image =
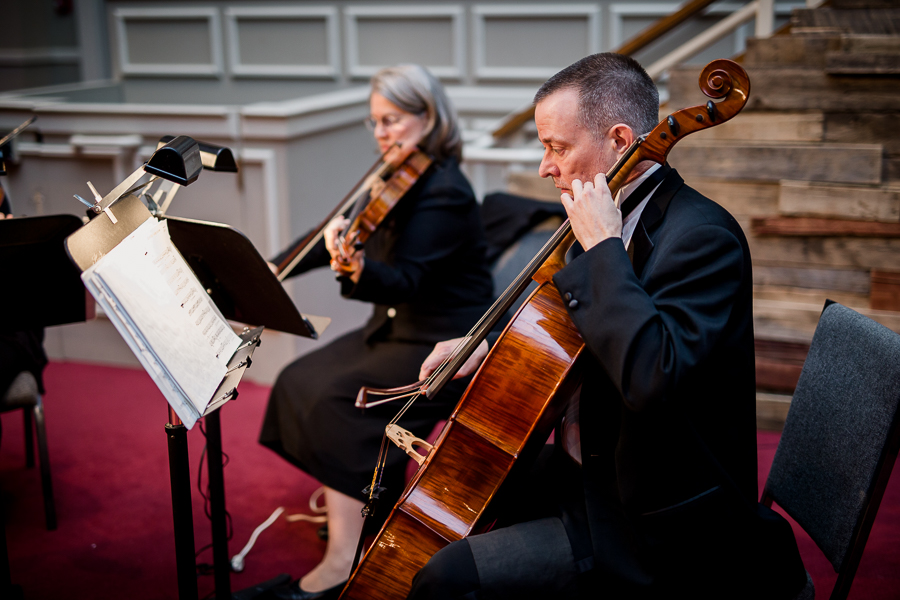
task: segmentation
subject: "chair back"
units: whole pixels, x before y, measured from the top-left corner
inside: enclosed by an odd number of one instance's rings
[[[764,492],[764,499],[773,498],[814,540],[840,575],[831,598],[846,597],[895,461],[900,440],[897,409],[900,402],[900,335],[840,304],[827,302],[820,319],[793,398]]]

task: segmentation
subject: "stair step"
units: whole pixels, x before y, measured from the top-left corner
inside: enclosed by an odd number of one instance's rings
[[[726,123],[697,132],[684,139],[680,144],[695,144],[713,140],[726,141],[790,142],[818,142],[824,139],[824,114],[820,112],[797,112],[777,113],[743,112]],[[661,111],[660,120],[664,118],[673,111]]]
[[[832,9],[853,9],[876,8],[892,8],[897,6],[896,0],[832,0],[829,4]]]
[[[885,310],[900,311],[900,272],[884,271],[872,270],[871,277],[870,308],[877,310]]]
[[[833,289],[815,289],[776,285],[761,285],[754,283],[753,294],[754,301],[782,302],[792,304],[809,304],[818,305],[821,309],[827,300],[833,300],[856,310],[861,310],[869,308],[869,295],[865,293],[852,292]]]
[[[810,343],[821,313],[824,303],[805,303],[767,300],[754,300],[754,330],[756,338],[799,343]],[[892,311],[880,311],[858,306],[851,308],[896,332],[900,332],[900,313]]]
[[[675,146],[670,154],[670,163],[686,176],[772,181],[787,179],[839,183],[877,184],[881,182],[882,166],[882,146],[873,144],[782,144],[740,142],[708,142]]]
[[[828,53],[826,59],[825,72],[830,75],[891,75],[900,74],[900,54],[851,54],[840,52]]]
[[[808,268],[871,270],[896,270],[900,253],[900,240],[893,238],[825,237],[757,237],[749,235],[748,240],[755,269],[757,264],[764,266]]]
[[[754,236],[786,236],[819,237],[830,236],[851,237],[900,238],[900,222],[894,223],[889,223],[869,221],[833,219],[812,217],[795,217],[773,216],[771,217],[757,217],[752,219],[751,230]]]
[[[874,53],[875,54],[896,54],[900,53],[900,36],[896,35],[862,34],[841,35],[841,46],[840,50],[847,53],[860,54]]]
[[[689,176],[685,178],[686,183],[707,197],[718,203],[734,216],[761,216],[775,214],[778,209],[779,184],[775,182],[751,182]],[[679,174],[684,175],[679,169]]]
[[[779,187],[778,206],[778,213],[785,216],[806,217],[826,217],[900,223],[900,186],[872,187],[813,183],[808,181],[782,181]]]
[[[842,9],[827,8],[805,9],[795,9],[792,14],[791,22],[793,27],[826,27],[839,28],[849,33],[900,35],[900,10],[895,5],[885,8],[864,8]]]
[[[743,64],[744,68],[777,67],[792,66],[823,69],[826,63],[826,53],[841,50],[841,40],[840,33],[833,31],[821,32],[817,31],[807,35],[795,35],[775,36],[768,38],[748,38]]]
[[[840,49],[836,50],[830,49],[825,53],[825,72],[832,75],[890,75],[900,73],[900,36],[890,35],[846,35],[841,38]]]
[[[776,431],[782,431],[789,409],[792,396],[790,395],[777,394],[762,392],[757,392],[756,399],[756,421],[758,429]]]
[[[824,290],[828,293],[850,293],[865,297],[870,295],[871,285],[870,271],[866,270],[777,266],[758,265],[754,261],[753,270],[754,289],[771,288],[775,286],[782,288],[820,290]]]
[[[762,390],[793,393],[809,350],[809,345],[801,343],[783,342],[760,339],[755,339],[756,382],[757,390]]]
[[[747,71],[751,82],[750,96],[745,111],[864,111],[868,112],[891,111],[900,111],[900,78],[867,76],[834,76],[826,74],[823,69],[810,69],[795,67],[771,68],[760,68],[748,67]],[[691,66],[672,68],[668,86],[669,98],[667,109],[671,112],[677,109],[703,104],[708,100],[699,89],[698,80],[700,68]]]
[[[823,114],[824,141],[828,142],[849,143],[857,143],[862,142],[882,145],[887,155],[895,155],[900,156],[900,137],[897,133],[900,129],[900,113],[888,113],[856,112],[854,113],[827,113]],[[857,110],[864,110],[863,106]]]

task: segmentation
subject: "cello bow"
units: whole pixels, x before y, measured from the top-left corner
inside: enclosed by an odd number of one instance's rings
[[[565,265],[565,255],[575,239],[567,219],[457,348],[429,378],[418,384],[419,390],[387,427],[396,433],[396,422],[418,395],[433,396],[452,377],[532,280],[539,284],[512,319],[479,368],[431,450],[416,460],[421,464],[340,595],[341,600],[399,600],[407,597],[414,576],[439,549],[472,533],[488,514],[488,506],[510,474],[521,472],[540,449],[569,398],[582,380],[578,360],[585,346],[551,277]],[[732,61],[721,59],[709,63],[700,74],[700,88],[713,102],[677,111],[658,124],[649,134],[639,137],[605,176],[613,195],[624,185],[632,169],[645,159],[663,164],[671,148],[684,136],[722,123],[737,115],[747,102],[751,84],[744,69]],[[366,389],[367,395],[391,391]],[[416,386],[404,386],[407,392]]]

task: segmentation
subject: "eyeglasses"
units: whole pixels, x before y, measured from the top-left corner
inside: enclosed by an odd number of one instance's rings
[[[366,126],[370,131],[374,131],[380,123],[384,129],[392,129],[397,127],[402,122],[404,115],[399,115],[389,114],[378,120],[368,116],[364,121]]]

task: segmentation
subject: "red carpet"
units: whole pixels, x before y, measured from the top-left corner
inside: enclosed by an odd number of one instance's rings
[[[53,532],[45,531],[39,471],[25,469],[21,412],[2,414],[3,436],[0,446],[0,500],[4,508],[13,581],[23,587],[26,599],[153,599],[178,598],[165,425],[168,413],[164,399],[143,371],[59,362],[47,368],[46,414],[59,528]],[[226,502],[233,519],[234,536],[229,545],[230,556],[240,551],[255,527],[281,505],[287,513],[308,512],[308,497],[318,484],[255,443],[269,389],[243,382],[238,399],[225,407],[222,414],[223,448],[231,459],[225,470]],[[284,572],[298,577],[317,561],[325,546],[315,535],[316,524],[286,522],[283,517],[262,534],[247,558],[245,572],[232,574],[232,589],[236,591]],[[900,484],[896,476],[891,480],[850,596],[857,599],[900,599]],[[194,486],[195,543],[198,549],[211,541],[210,527],[195,485],[204,438],[197,426],[188,434]],[[829,564],[806,536],[799,532],[800,551],[817,587],[817,599],[828,598],[835,576]],[[760,486],[768,470],[779,436],[769,432],[759,432]],[[200,597],[214,593],[212,575],[199,577]],[[210,549],[200,555],[199,562],[212,562]]]

